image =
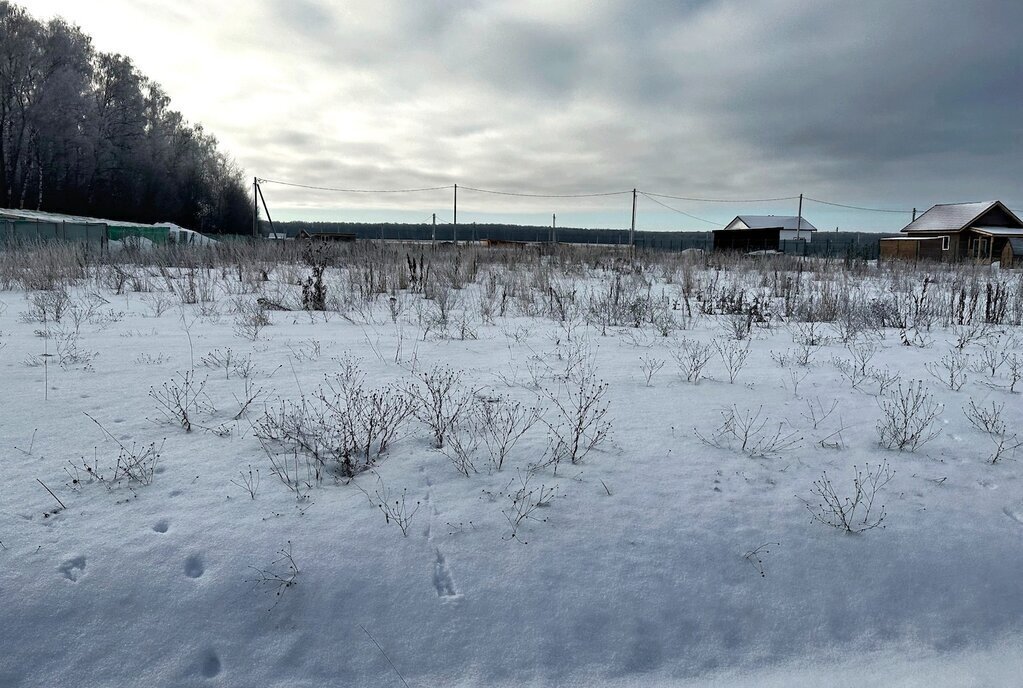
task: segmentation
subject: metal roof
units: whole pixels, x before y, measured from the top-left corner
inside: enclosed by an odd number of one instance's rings
[[[1008,242],[1011,247],[1012,251],[1015,256],[1023,257],[1023,238],[1019,238],[1013,237],[1008,240]]]
[[[1023,237],[1023,228],[1005,227],[973,226],[971,229],[981,233],[996,236],[1018,236]]]
[[[108,220],[96,218],[20,209],[8,209],[0,208],[0,219],[56,223],[64,222],[78,224],[103,224],[124,227],[152,227],[155,225],[122,221]],[[167,226],[166,222],[159,226]]]
[[[751,229],[775,229],[796,230],[798,225],[799,230],[817,231],[817,228],[805,219],[798,216],[752,215],[741,215],[736,217]]]
[[[921,231],[932,232],[939,231],[958,232],[973,224],[980,217],[997,206],[999,206],[1014,219],[1015,217],[999,200],[978,202],[949,204],[939,204],[932,207],[904,228],[902,232],[914,232]],[[1023,226],[1016,217],[1018,226]]]

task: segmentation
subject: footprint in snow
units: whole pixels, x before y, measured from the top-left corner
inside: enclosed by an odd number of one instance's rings
[[[454,598],[459,596],[445,558],[441,551],[437,549],[437,557],[434,568],[434,583],[437,593],[440,598]]]
[[[1023,505],[1017,505],[1013,507],[1006,507],[1002,510],[1008,517],[1019,524],[1023,525]]]
[[[169,528],[169,522],[164,519],[157,522],[153,527],[153,531],[160,533],[166,533]]]
[[[83,555],[72,558],[62,563],[58,569],[68,580],[76,583],[78,579],[84,572],[86,565],[86,557]]]
[[[200,671],[203,677],[208,678],[212,678],[218,675],[222,669],[222,665],[218,655],[214,650],[208,649],[203,654],[200,660]]]
[[[202,558],[200,555],[191,555],[185,560],[184,569],[186,576],[193,578],[200,578],[204,573],[204,566]]]

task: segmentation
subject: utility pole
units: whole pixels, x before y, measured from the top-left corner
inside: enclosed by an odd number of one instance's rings
[[[435,245],[436,241],[436,213],[433,213],[432,218],[432,228],[431,241],[431,245]]]
[[[799,202],[797,219],[796,238],[797,242],[800,238],[801,220],[801,216],[803,200],[803,194],[799,194]]]
[[[254,177],[253,186],[253,208],[252,233],[254,239],[258,238],[258,177]]]
[[[551,244],[556,244],[557,241],[556,236],[556,214],[552,214]]]
[[[455,182],[453,189],[454,189],[453,196],[454,203],[453,206],[453,240],[456,248],[458,244],[457,233],[457,192],[458,186]]]
[[[637,201],[637,190],[634,188],[632,192],[632,208],[631,223],[629,237],[630,246],[634,249],[635,245],[635,236],[634,238],[635,230],[636,215]]]

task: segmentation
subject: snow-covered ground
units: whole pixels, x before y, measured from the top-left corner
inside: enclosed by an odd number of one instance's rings
[[[1023,438],[1023,380],[1009,390],[1022,355],[1023,284],[1018,274],[934,270],[925,289],[924,271],[829,267],[781,276],[764,267],[667,263],[632,270],[613,256],[594,261],[493,260],[464,280],[445,277],[451,253],[435,257],[425,296],[405,279],[374,289],[406,267],[403,253],[386,279],[360,265],[325,271],[328,312],[259,310],[256,298],[298,307],[306,267],[233,268],[187,271],[128,266],[123,285],[106,265],[71,285],[58,323],[61,297],[8,283],[0,302],[0,686],[430,686],[886,685],[1015,686],[1023,669],[1023,493],[1016,433]],[[469,397],[475,409],[539,406],[544,411],[496,470],[484,445],[476,448],[467,477],[455,469],[456,448],[479,439],[467,411],[441,450],[427,423],[410,417],[372,467],[350,480],[328,459],[318,468],[310,455],[267,436],[266,415],[321,409],[342,370],[362,370],[365,389],[389,389],[396,400],[440,371],[450,369],[458,381],[448,401]],[[881,447],[884,407],[919,380],[934,417],[914,451]],[[580,391],[594,402],[586,431],[611,430],[582,460],[552,465],[551,437],[572,425],[558,417]],[[865,521],[860,503],[853,535],[814,518],[835,521],[813,489],[825,472],[840,501],[853,496],[856,473],[878,486]],[[800,310],[829,299],[877,316],[869,323],[798,325]],[[186,392],[190,375],[189,432],[160,408],[169,390]],[[695,382],[684,379],[677,361],[705,344],[710,358]],[[985,327],[985,283],[1004,286],[1006,311]],[[954,316],[959,288],[980,290],[971,328]],[[750,352],[731,383],[722,351]],[[971,403],[991,425],[985,433],[963,413]],[[384,514],[404,496],[409,522]],[[873,327],[885,319],[903,319],[903,327]],[[747,437],[737,429],[759,413]]]

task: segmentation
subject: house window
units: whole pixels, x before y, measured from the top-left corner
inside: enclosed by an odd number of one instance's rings
[[[950,236],[942,236],[941,239],[942,250],[947,252],[950,248]]]

